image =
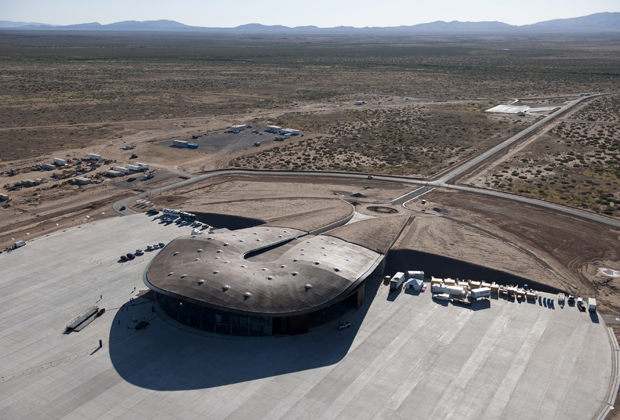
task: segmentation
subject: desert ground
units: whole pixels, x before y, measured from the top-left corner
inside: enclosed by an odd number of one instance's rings
[[[352,215],[357,218],[394,217],[393,229],[403,229],[388,258],[388,270],[421,268],[429,275],[527,284],[551,294],[561,291],[598,300],[601,315],[620,315],[620,229],[536,206],[439,187],[402,205],[389,203],[421,186],[408,181],[430,182],[543,119],[550,113],[485,113],[496,105],[516,104],[551,109],[576,99],[584,100],[540,129],[454,180],[455,184],[525,196],[582,210],[614,222],[620,221],[620,172],[618,123],[620,47],[617,38],[557,36],[518,40],[488,36],[464,40],[441,36],[413,39],[406,37],[351,38],[269,37],[262,39],[168,35],[135,37],[131,42],[119,35],[16,33],[0,30],[0,84],[0,183],[8,199],[0,203],[0,249],[7,249],[16,242],[56,235],[82,225],[122,217],[115,203],[143,193],[153,208],[128,200],[128,212],[167,208],[242,217],[275,226],[284,225],[309,230]],[[278,142],[262,130],[267,124],[298,129],[302,134]],[[216,176],[171,190],[167,187],[217,170],[252,170],[261,172]],[[149,164],[147,172],[108,178],[106,171],[138,162]],[[261,128],[263,136],[248,129],[239,134],[228,133],[229,127],[240,124]],[[172,140],[196,140],[196,150],[171,147]],[[53,157],[72,161],[43,171],[37,165],[51,164]],[[87,153],[101,154],[100,167],[86,160]],[[329,177],[304,176],[304,172],[331,172]],[[339,234],[354,238],[354,229],[346,227]],[[361,175],[357,179],[336,177],[344,173]],[[79,185],[77,177],[86,177],[93,183]],[[377,231],[377,247],[385,247]],[[370,176],[395,176],[385,181]]]

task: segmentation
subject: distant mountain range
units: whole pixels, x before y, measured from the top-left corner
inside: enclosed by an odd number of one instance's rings
[[[92,31],[119,32],[128,31],[173,32],[200,32],[274,34],[351,35],[373,34],[380,35],[433,34],[493,34],[546,33],[583,33],[620,32],[620,12],[605,12],[582,17],[546,21],[528,25],[515,26],[500,22],[463,22],[455,21],[449,22],[439,21],[408,26],[384,27],[369,27],[359,28],[347,26],[342,26],[330,28],[321,28],[314,26],[289,27],[280,25],[247,24],[231,28],[218,28],[190,26],[177,22],[168,20],[148,21],[126,21],[103,25],[96,22],[63,26],[26,22],[0,21],[0,29],[23,30],[70,31]]]

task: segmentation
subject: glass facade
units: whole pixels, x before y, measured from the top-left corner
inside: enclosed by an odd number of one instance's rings
[[[269,317],[264,317],[248,316],[229,313],[188,303],[175,298],[157,293],[157,299],[162,309],[172,318],[188,326],[209,332],[229,335],[244,336],[267,336],[272,335],[273,323],[273,319]]]

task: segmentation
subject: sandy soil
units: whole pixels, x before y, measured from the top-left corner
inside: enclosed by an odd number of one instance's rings
[[[396,216],[376,218],[364,220],[337,228],[326,233],[326,234],[337,237],[351,243],[360,245],[379,253],[384,254],[390,249],[390,245],[397,239],[404,226],[411,217],[407,215],[396,215]]]

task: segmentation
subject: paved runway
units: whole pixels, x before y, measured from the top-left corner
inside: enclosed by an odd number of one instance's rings
[[[5,419],[282,419],[501,419],[591,419],[604,402],[611,377],[611,347],[602,320],[571,307],[550,309],[537,303],[519,303],[498,299],[480,302],[472,309],[434,302],[429,294],[390,293],[377,277],[368,283],[365,306],[347,318],[354,326],[339,332],[334,323],[300,336],[259,339],[245,339],[192,334],[152,312],[150,303],[135,297],[134,289],[144,289],[142,274],[152,252],[129,263],[117,263],[118,256],[156,242],[167,242],[182,233],[189,234],[190,229],[159,225],[143,214],[103,220],[38,239],[9,254],[0,255],[3,275],[0,279],[0,418]],[[65,325],[95,303],[107,312],[79,333],[64,334]],[[133,319],[154,319],[146,331],[133,330]],[[115,309],[131,303],[129,311]],[[100,338],[104,347],[97,350]]]

